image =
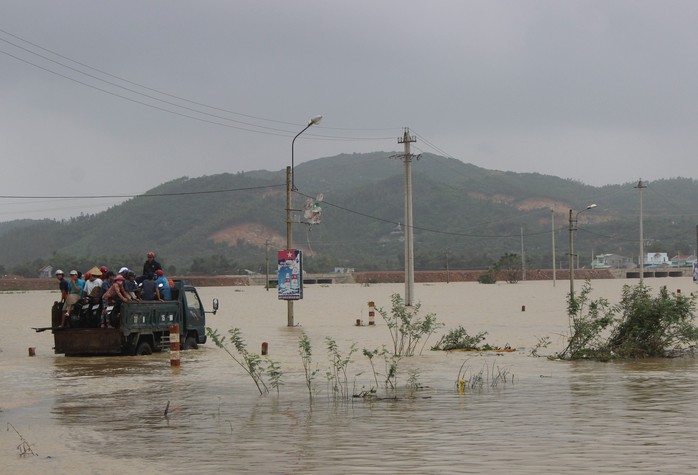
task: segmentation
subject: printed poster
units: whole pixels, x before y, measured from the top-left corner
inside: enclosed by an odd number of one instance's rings
[[[296,249],[288,249],[278,251],[277,287],[279,300],[301,300],[303,295],[302,274],[302,264],[301,251]]]

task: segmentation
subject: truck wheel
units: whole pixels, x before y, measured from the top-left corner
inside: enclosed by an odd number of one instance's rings
[[[135,354],[136,355],[151,355],[152,353],[152,348],[149,342],[145,341],[143,341],[138,344]]]
[[[183,350],[198,349],[198,343],[196,339],[192,336],[187,336],[184,342],[183,346]]]

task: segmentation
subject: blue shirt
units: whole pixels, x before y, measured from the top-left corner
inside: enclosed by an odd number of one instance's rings
[[[107,292],[110,287],[112,286],[112,282],[111,282],[108,280],[104,280],[101,286],[102,291],[101,293],[102,295]]]
[[[84,287],[84,280],[80,279],[77,279],[77,280],[74,284],[72,280],[68,280],[68,285],[70,290],[69,292],[70,294],[74,294],[81,295],[82,291]]]
[[[171,289],[168,279],[163,276],[158,276],[155,282],[158,286],[161,296],[163,300],[172,300],[172,296]]]

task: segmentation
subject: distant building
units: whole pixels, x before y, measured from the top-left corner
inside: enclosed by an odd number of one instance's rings
[[[45,266],[39,270],[38,278],[51,278],[53,275],[53,267],[50,265],[46,265],[48,266]]]
[[[382,244],[389,243],[395,241],[404,242],[405,238],[402,226],[400,223],[397,223],[395,227],[392,230],[389,235],[381,237],[378,242]]]
[[[336,273],[352,273],[356,270],[354,268],[336,267],[335,267],[333,272]]]
[[[647,253],[644,263],[646,265],[661,266],[670,265],[670,260],[667,253],[658,252],[656,253]]]
[[[696,256],[692,255],[677,255],[671,258],[671,267],[692,267],[693,263],[696,259]]]
[[[616,254],[600,254],[595,256],[594,260],[591,265],[592,269],[629,268],[634,268],[635,264],[632,259],[627,257]]]

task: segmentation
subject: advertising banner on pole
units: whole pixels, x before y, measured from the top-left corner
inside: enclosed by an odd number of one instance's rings
[[[278,261],[277,276],[278,300],[300,300],[303,296],[302,273],[302,254],[300,250],[294,249],[278,250]]]

